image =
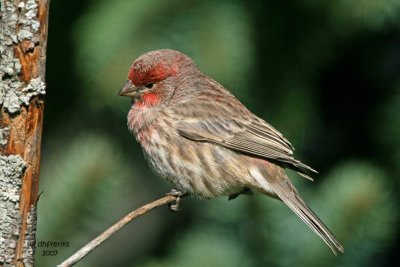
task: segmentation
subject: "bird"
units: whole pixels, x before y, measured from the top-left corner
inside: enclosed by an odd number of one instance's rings
[[[283,202],[317,235],[322,239],[336,256],[338,251],[343,253],[344,249],[331,232],[308,206],[289,179],[285,169],[291,169],[308,179],[318,172],[293,157],[294,147],[279,131],[245,107],[232,93],[219,83],[201,71],[190,57],[183,53],[169,49],[161,49],[144,53],[134,60],[128,71],[128,78],[117,95],[132,98],[132,105],[127,115],[128,127],[142,148],[144,156],[154,171],[175,187],[170,193],[177,197],[177,205],[173,206],[173,210],[179,209],[180,198],[187,194],[206,199],[227,196],[232,199],[241,194],[255,191]]]

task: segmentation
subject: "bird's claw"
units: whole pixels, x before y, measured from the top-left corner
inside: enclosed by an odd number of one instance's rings
[[[236,198],[240,195],[243,194],[247,195],[251,195],[253,194],[252,190],[246,187],[244,188],[243,189],[243,190],[237,193],[229,195],[228,198],[228,200],[232,200]]]
[[[180,191],[175,189],[171,189],[171,191],[165,194],[167,195],[176,197],[175,203],[174,204],[170,203],[168,203],[168,207],[170,211],[175,212],[179,211],[180,209],[180,205],[182,198],[183,197],[187,195],[187,193],[183,192]]]

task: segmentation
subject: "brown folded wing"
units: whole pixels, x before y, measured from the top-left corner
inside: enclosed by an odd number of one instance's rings
[[[210,117],[202,121],[192,121],[194,120],[180,121],[177,125],[179,134],[189,139],[196,141],[213,143],[233,150],[237,152],[257,157],[263,158],[275,163],[294,170],[307,178],[311,179],[308,175],[317,172],[310,167],[297,160],[292,156],[294,149],[290,143],[283,137],[281,133],[265,122],[257,117],[247,120],[214,118]]]

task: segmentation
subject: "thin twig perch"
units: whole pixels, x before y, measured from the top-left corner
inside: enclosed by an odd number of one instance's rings
[[[112,226],[98,236],[75,253],[70,257],[57,266],[60,267],[67,267],[72,266],[88,254],[103,242],[127,224],[133,220],[148,212],[157,207],[174,202],[176,201],[178,197],[173,195],[167,195],[165,196],[147,204],[146,204],[139,208],[133,211],[121,219]]]

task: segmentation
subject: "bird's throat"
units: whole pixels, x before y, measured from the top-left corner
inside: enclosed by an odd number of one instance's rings
[[[135,100],[134,106],[139,107],[150,107],[155,105],[159,103],[160,99],[158,94],[154,92],[147,92],[141,96],[141,98],[136,101]]]

